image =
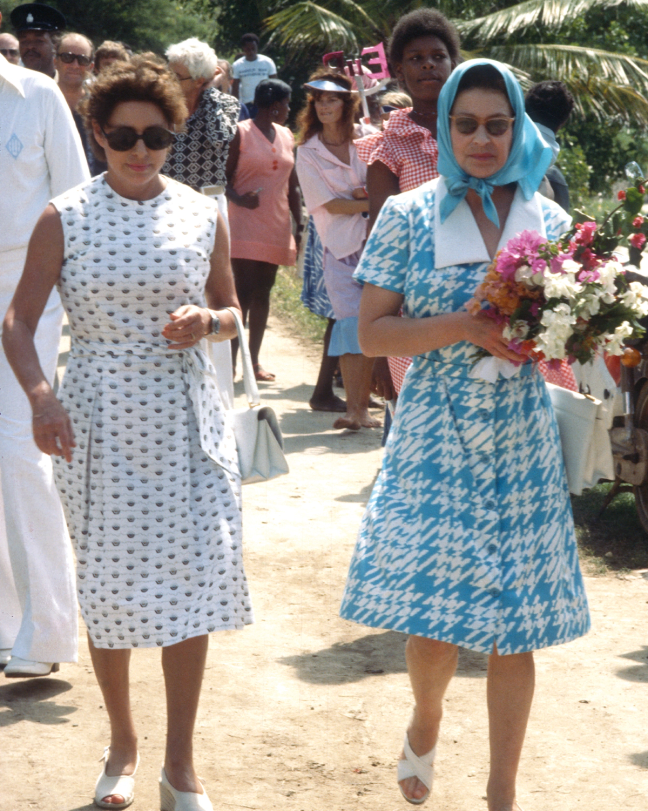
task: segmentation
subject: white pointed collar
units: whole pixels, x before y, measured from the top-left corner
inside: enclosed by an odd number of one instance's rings
[[[464,198],[442,224],[440,218],[440,203],[448,192],[443,178],[439,177],[435,188],[434,233],[435,266],[439,268],[463,264],[482,262],[490,263],[491,260],[473,214]],[[541,196],[537,193],[530,199],[526,201],[518,185],[497,250],[501,250],[512,237],[525,230],[537,231],[541,236],[546,237],[546,230],[540,202]]]

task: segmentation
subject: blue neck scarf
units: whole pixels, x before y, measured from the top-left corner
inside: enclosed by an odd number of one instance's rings
[[[536,126],[526,114],[523,94],[519,84],[511,72],[504,64],[489,59],[474,59],[462,63],[454,70],[442,89],[438,101],[437,141],[439,150],[438,171],[444,178],[448,192],[442,201],[440,209],[441,222],[445,221],[471,188],[475,190],[482,200],[485,214],[499,228],[498,214],[491,198],[494,187],[517,182],[526,200],[531,200],[552,160],[552,151],[542,138]],[[509,101],[515,117],[510,153],[504,166],[488,178],[481,179],[470,176],[457,163],[452,149],[449,117],[460,81],[467,70],[480,65],[491,65],[498,71],[504,80]]]

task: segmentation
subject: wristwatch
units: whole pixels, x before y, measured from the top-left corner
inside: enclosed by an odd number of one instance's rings
[[[220,331],[221,326],[221,322],[219,317],[212,310],[211,315],[211,326],[208,335],[218,335]]]

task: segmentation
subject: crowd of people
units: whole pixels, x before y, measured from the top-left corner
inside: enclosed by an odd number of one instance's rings
[[[0,198],[0,307],[5,314],[0,372],[0,472],[3,512],[0,535],[0,664],[9,678],[45,676],[77,657],[77,596],[111,730],[93,800],[100,808],[125,808],[133,802],[139,747],[129,699],[129,661],[132,648],[161,646],[169,721],[159,797],[162,811],[209,811],[212,807],[194,768],[192,743],[209,633],[250,624],[252,612],[243,565],[240,476],[230,420],[237,353],[235,313],[247,324],[256,380],[275,381],[259,359],[277,270],[303,256],[303,302],[328,321],[322,363],[309,407],[337,413],[335,429],[378,428],[371,392],[384,395],[392,418],[383,463],[360,530],[342,602],[341,616],[360,624],[408,633],[407,662],[415,703],[398,767],[398,783],[405,800],[420,805],[430,792],[443,700],[461,646],[489,654],[488,689],[491,753],[488,811],[520,811],[514,785],[533,693],[533,650],[575,639],[588,631],[589,620],[555,418],[538,364],[524,363],[515,376],[490,383],[470,375],[475,346],[499,358],[519,361],[494,320],[464,310],[497,250],[522,227],[556,240],[569,226],[567,187],[555,164],[558,132],[574,104],[561,82],[543,81],[525,96],[507,66],[485,59],[462,61],[458,33],[441,13],[424,7],[400,18],[388,45],[393,82],[385,87],[338,65],[313,70],[294,133],[287,127],[292,93],[252,33],[241,38],[242,54],[231,65],[195,37],[169,46],[164,56],[134,53],[122,42],[93,43],[81,33],[66,32],[64,15],[47,5],[29,2],[11,12],[14,34],[0,33],[1,168],[6,191]],[[64,311],[72,338],[64,381],[55,393],[54,378]],[[569,370],[542,369],[544,376],[573,387]],[[339,366],[346,400],[333,393]]]

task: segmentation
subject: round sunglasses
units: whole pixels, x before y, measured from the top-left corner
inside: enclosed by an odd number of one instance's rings
[[[160,126],[153,126],[147,127],[140,135],[133,127],[125,126],[114,128],[109,133],[100,127],[101,131],[105,138],[110,148],[115,151],[123,152],[133,148],[141,138],[147,148],[153,151],[163,150],[171,146],[175,138],[175,133]]]
[[[466,135],[470,135],[476,132],[479,126],[483,124],[488,134],[496,137],[505,134],[510,128],[515,120],[515,117],[498,117],[487,119],[480,119],[470,116],[458,116],[450,115],[449,117],[453,122],[456,129],[460,134]]]
[[[76,60],[79,65],[85,67],[92,63],[92,58],[85,55],[77,54],[69,52],[62,52],[57,54],[57,58],[61,60],[64,64],[72,64]]]

